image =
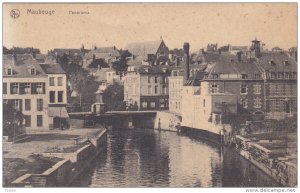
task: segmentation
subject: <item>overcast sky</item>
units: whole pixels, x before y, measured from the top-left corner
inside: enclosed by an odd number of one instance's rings
[[[3,9],[3,42],[6,47],[19,46],[23,47],[31,46],[40,48],[42,52],[46,53],[48,49],[57,48],[80,48],[83,43],[86,48],[90,48],[95,45],[99,47],[104,46],[111,46],[115,45],[119,48],[124,48],[127,43],[135,42],[159,40],[161,35],[169,48],[182,47],[184,42],[190,42],[191,49],[194,50],[204,47],[209,43],[217,43],[221,46],[229,43],[233,45],[250,45],[250,43],[255,37],[265,43],[268,48],[276,46],[286,49],[297,45],[297,3],[247,3],[236,3],[232,4],[228,3],[209,3],[211,4],[197,3],[182,4],[176,3],[152,4],[130,4],[4,4]],[[56,12],[52,15],[35,15],[28,13],[28,9],[35,10],[53,10]],[[10,15],[11,9],[18,9],[20,12],[20,17],[13,19]],[[89,14],[70,14],[69,11],[78,11],[89,12]]]

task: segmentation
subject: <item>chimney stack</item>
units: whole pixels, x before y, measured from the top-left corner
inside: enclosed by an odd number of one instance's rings
[[[185,81],[189,79],[189,65],[190,61],[189,50],[190,46],[188,42],[187,42],[185,43],[184,43],[183,47],[184,53],[185,69],[184,79]]]
[[[241,52],[237,52],[238,62],[241,62],[242,60],[242,54],[244,54],[240,51]]]

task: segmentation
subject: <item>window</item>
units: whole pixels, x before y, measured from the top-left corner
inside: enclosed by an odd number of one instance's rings
[[[203,107],[205,107],[205,99],[203,99]]]
[[[54,77],[50,77],[49,80],[49,86],[55,86],[55,81]]]
[[[7,83],[3,83],[3,94],[7,94]]]
[[[147,102],[143,101],[145,102],[142,102],[142,106],[143,108],[147,108]]]
[[[57,80],[57,85],[59,86],[63,86],[63,78],[62,77],[58,77]],[[109,73],[109,75],[110,75],[110,74]]]
[[[37,74],[36,73],[36,72],[35,68],[31,68],[30,70],[30,74],[33,75]]]
[[[283,79],[284,75],[282,72],[278,72],[278,79]]]
[[[217,84],[213,83],[211,86],[211,93],[218,93],[219,87]]]
[[[253,86],[253,90],[254,94],[261,94],[261,85],[257,84],[254,84]]]
[[[49,95],[50,99],[50,103],[54,103],[55,101],[55,91],[50,91],[50,97]]]
[[[42,127],[43,125],[43,116],[41,115],[37,115],[37,127]]]
[[[261,77],[261,75],[259,74],[255,74],[255,79],[260,79]]]
[[[288,66],[289,64],[288,60],[285,60],[284,63],[285,66]]]
[[[24,115],[25,121],[25,127],[31,127],[31,115]]]
[[[254,100],[254,108],[261,108],[261,99],[258,97],[257,96]]]
[[[290,79],[291,77],[291,73],[287,72],[285,74],[285,79]]]
[[[269,63],[271,66],[275,66],[277,64],[272,60],[270,60]]]
[[[38,83],[37,82],[36,87],[37,94],[43,94],[43,84],[42,83]]]
[[[212,74],[212,78],[214,79],[218,79],[219,77],[219,75],[217,74]]]
[[[155,89],[155,94],[158,94],[158,86],[156,84]]]
[[[293,72],[293,79],[296,79],[297,77],[297,73],[295,72]]]
[[[148,87],[148,94],[152,94],[151,89],[152,91],[152,88],[150,84]]]
[[[37,111],[42,111],[43,109],[43,99],[37,99]]]
[[[12,83],[11,86],[12,86],[11,89],[11,94],[18,94],[19,92],[19,84],[17,83]]]
[[[179,101],[178,104],[178,108],[180,111],[181,106]]]
[[[161,94],[167,94],[167,89],[166,85],[163,85],[162,87],[162,91],[163,93]]]
[[[269,78],[274,79],[276,78],[276,73],[275,72],[271,72],[271,77]]]
[[[242,98],[241,101],[241,105],[243,108],[247,108],[248,106],[247,107],[248,102],[246,98]]]
[[[151,83],[151,78],[152,77],[148,76],[148,83]]]
[[[19,100],[14,100],[14,109],[16,110],[20,110],[20,105]]]
[[[25,111],[30,111],[31,109],[31,99],[25,99]]]
[[[31,90],[31,84],[29,83],[25,83],[25,92],[26,94],[30,94]]]
[[[151,102],[150,104],[151,108],[155,108],[156,104],[155,106],[155,102]]]
[[[248,90],[247,85],[243,84],[244,85],[241,85],[240,89],[240,93],[243,94],[247,94]]]
[[[58,91],[58,102],[63,102],[63,91]]]
[[[12,69],[13,68],[9,67],[7,69],[7,75],[12,75],[13,73],[12,74]]]
[[[242,74],[242,79],[247,79],[248,77],[248,75],[246,74]]]
[[[154,77],[154,82],[157,83],[158,83],[158,77]]]

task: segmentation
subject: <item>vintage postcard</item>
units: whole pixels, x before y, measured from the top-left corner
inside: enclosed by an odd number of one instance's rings
[[[169,3],[3,3],[2,96],[3,119],[2,154],[2,187],[7,188],[19,188],[50,187],[131,188],[141,187],[194,188],[244,188],[248,191],[269,192],[279,187],[286,192],[295,192],[298,185],[297,132],[297,49],[298,10],[297,3]]]

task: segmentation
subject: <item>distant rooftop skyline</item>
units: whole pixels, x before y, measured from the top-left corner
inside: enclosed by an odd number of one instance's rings
[[[242,46],[250,46],[252,40],[256,38],[266,44],[266,48],[270,49],[277,46],[286,50],[297,45],[297,3],[159,3],[137,3],[107,4],[3,4],[3,45],[9,48],[14,46],[23,47],[35,47],[41,49],[42,54],[53,48],[80,48],[83,43],[86,49],[91,49],[95,46],[100,47],[115,46],[120,49],[125,47],[129,43],[149,41],[158,41],[162,37],[169,48],[182,48],[183,42],[190,42],[192,52],[204,47],[211,43],[218,43],[219,47],[228,44]],[[12,9],[17,9],[21,12],[18,18],[13,19],[10,15]],[[90,14],[72,14],[77,11],[84,12]]]

